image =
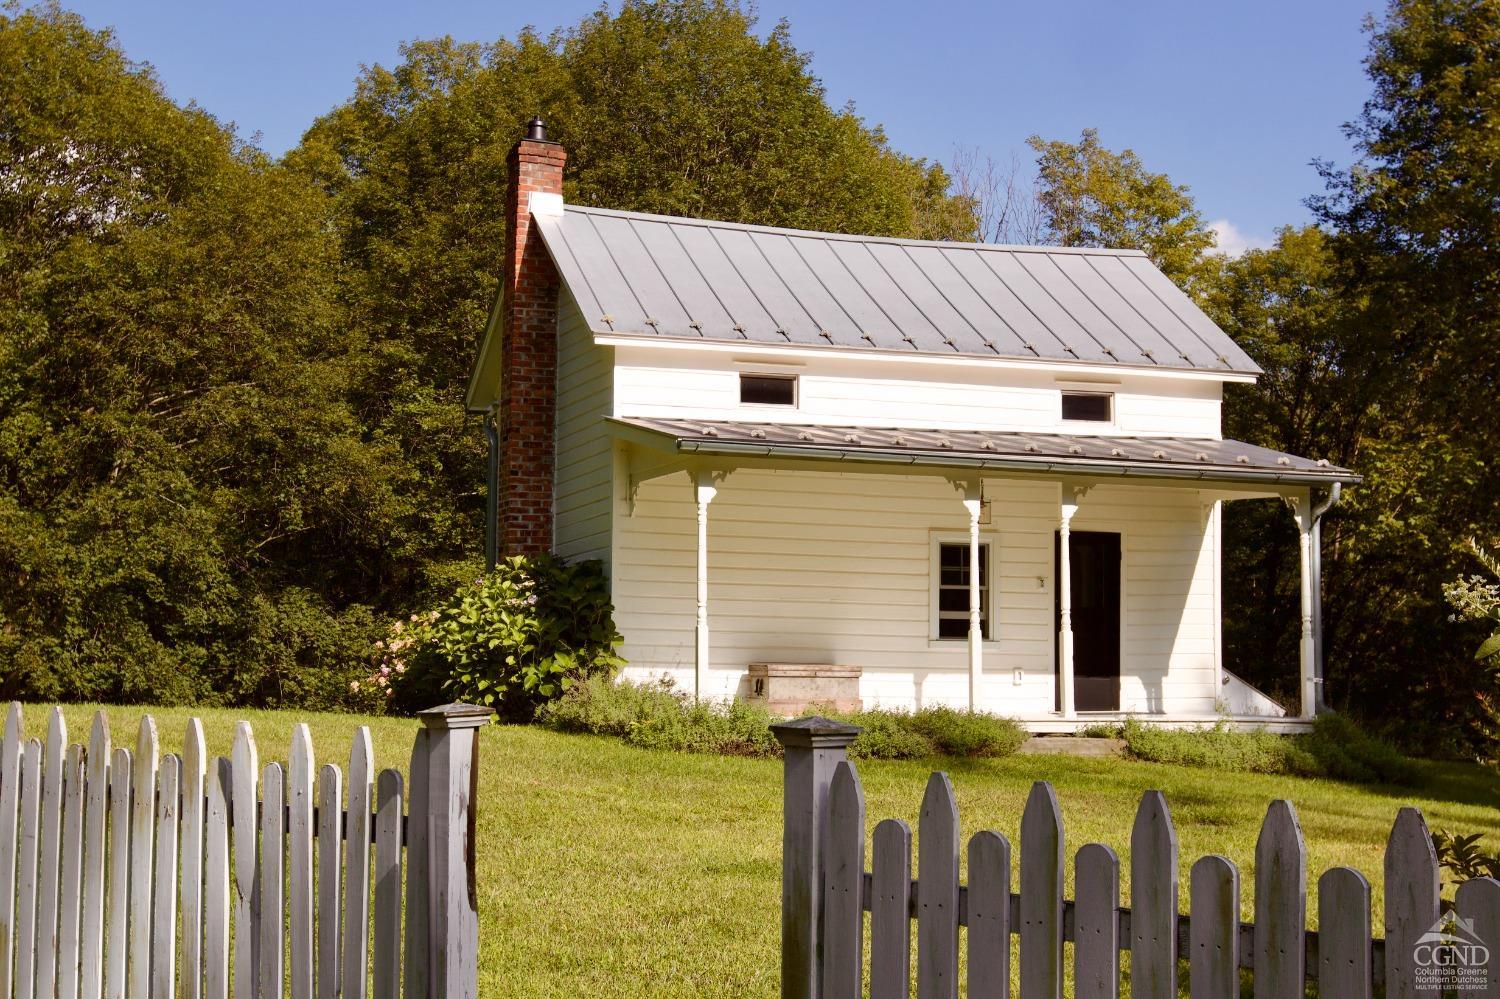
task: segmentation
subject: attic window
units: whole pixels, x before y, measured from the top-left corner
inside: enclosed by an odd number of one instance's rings
[[[741,405],[796,406],[797,376],[785,376],[741,373],[740,378],[740,401]]]
[[[1062,392],[1062,419],[1066,421],[1107,422],[1112,421],[1112,394],[1101,393]]]

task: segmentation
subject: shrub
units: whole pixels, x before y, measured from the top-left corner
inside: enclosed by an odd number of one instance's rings
[[[936,755],[936,749],[931,741],[908,726],[909,716],[902,713],[879,710],[871,710],[846,716],[840,719],[859,726],[862,730],[848,748],[848,757],[856,759],[915,759]]]
[[[1123,727],[1115,723],[1100,722],[1083,726],[1076,733],[1079,737],[1095,739],[1115,739],[1123,736]]]
[[[1362,783],[1414,784],[1419,777],[1415,764],[1387,744],[1367,734],[1341,715],[1320,716],[1309,735],[1287,736],[1261,731],[1234,731],[1222,723],[1209,728],[1172,730],[1129,719],[1123,732],[1131,755],[1144,761],[1237,771],[1304,776],[1322,776]]]
[[[961,711],[946,707],[929,707],[904,717],[904,725],[914,732],[925,737],[943,754],[964,757],[999,757],[1013,754],[1029,736],[1014,720],[978,712]]]
[[[612,675],[623,662],[615,652],[619,642],[601,564],[596,561],[568,563],[548,555],[508,557],[496,570],[461,588],[433,610],[394,624],[390,637],[376,645],[380,659],[375,673],[367,680],[408,707],[428,706],[435,691],[444,697],[494,707],[505,720],[529,721],[539,706],[558,697],[583,678]]]
[[[779,753],[779,746],[769,730],[771,716],[760,708],[740,702],[720,703],[695,703],[668,678],[649,683],[614,682],[604,677],[593,677],[575,685],[554,702],[544,705],[536,715],[537,722],[560,731],[611,735],[642,748],[769,757]]]
[[[1124,737],[1131,755],[1144,761],[1258,773],[1315,775],[1319,772],[1316,762],[1305,752],[1300,750],[1287,738],[1268,732],[1231,730],[1222,722],[1211,727],[1175,730],[1143,723],[1136,719],[1128,719],[1124,726]]]

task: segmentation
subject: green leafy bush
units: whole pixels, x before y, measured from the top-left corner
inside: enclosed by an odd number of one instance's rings
[[[740,702],[720,703],[696,703],[669,678],[642,684],[614,681],[599,675],[577,684],[556,700],[543,706],[537,713],[537,722],[560,731],[612,735],[641,748],[768,757],[779,753],[779,746],[768,729],[773,719],[762,709]]]
[[[529,721],[540,706],[562,695],[579,680],[595,676],[611,676],[623,662],[616,652],[620,637],[615,629],[603,568],[596,560],[571,563],[546,555],[508,557],[496,570],[463,587],[433,610],[394,624],[390,637],[377,644],[379,664],[367,681],[407,708],[429,706],[434,695],[494,707],[505,720]]]
[[[872,710],[845,716],[840,719],[860,727],[861,731],[848,748],[847,755],[854,759],[915,759],[936,755],[936,748],[926,736],[912,730],[908,724],[910,716],[904,713],[880,710]]]
[[[927,738],[940,753],[947,755],[966,757],[998,757],[1013,754],[1029,736],[1015,721],[986,713],[962,711],[947,707],[928,707],[903,717],[903,724],[912,731]]]
[[[1131,756],[1145,761],[1234,771],[1303,776],[1321,776],[1362,783],[1414,784],[1419,778],[1416,766],[1391,746],[1367,734],[1341,715],[1324,715],[1317,720],[1311,734],[1290,736],[1261,731],[1237,731],[1220,722],[1213,727],[1174,730],[1129,719],[1124,725],[1124,736]]]

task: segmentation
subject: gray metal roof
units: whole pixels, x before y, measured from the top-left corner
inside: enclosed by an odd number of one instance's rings
[[[884,428],[637,418],[616,418],[615,423],[672,439],[674,450],[685,453],[770,457],[775,456],[985,468],[1002,470],[1126,476],[1136,478],[1169,478],[1299,484],[1360,482],[1360,476],[1345,468],[1233,440],[1127,437],[984,431]]]
[[[562,214],[534,216],[546,245],[595,334],[626,334],[699,340],[808,345],[1258,374],[1257,365],[1140,251],[1003,246],[842,235],[568,206]]]

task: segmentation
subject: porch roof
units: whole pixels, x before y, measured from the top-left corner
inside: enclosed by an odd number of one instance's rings
[[[1233,440],[1166,437],[1129,437],[967,430],[888,428],[669,419],[636,417],[612,419],[617,426],[650,436],[653,442],[678,453],[711,456],[778,457],[1086,475],[1296,484],[1356,483],[1362,478],[1346,468]]]

